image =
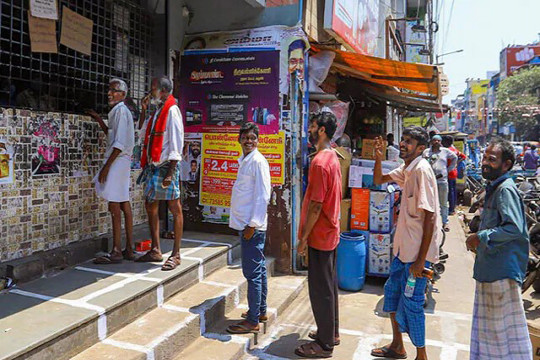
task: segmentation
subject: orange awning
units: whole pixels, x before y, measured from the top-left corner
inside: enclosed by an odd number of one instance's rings
[[[373,83],[397,88],[402,91],[406,91],[411,92],[413,96],[417,96],[435,100],[439,100],[439,80],[437,67],[432,65],[410,63],[380,58],[329,48],[319,47],[315,45],[310,49],[316,53],[323,50],[334,51],[336,55],[332,68],[344,75],[361,79]]]

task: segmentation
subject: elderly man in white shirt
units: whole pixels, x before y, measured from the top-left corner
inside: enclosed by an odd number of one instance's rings
[[[269,165],[267,161],[257,148],[259,134],[259,130],[256,124],[251,122],[243,125],[240,130],[239,139],[243,153],[239,160],[239,166],[236,180],[232,191],[229,227],[240,232],[242,255],[242,271],[248,282],[248,291],[247,295],[249,310],[241,315],[245,320],[226,328],[229,333],[240,334],[259,331],[259,323],[267,320],[266,310],[267,278],[264,250],[267,225],[267,208],[271,193],[271,181]]]
[[[143,171],[137,183],[145,182],[145,205],[148,216],[153,248],[135,261],[142,262],[162,262],[162,254],[160,246],[159,229],[159,201],[167,201],[167,205],[173,216],[174,230],[174,245],[171,255],[162,267],[163,271],[173,270],[181,263],[180,248],[183,229],[183,220],[182,207],[180,201],[180,186],[179,179],[181,155],[183,148],[184,133],[181,113],[176,100],[171,94],[172,90],[172,83],[166,76],[152,82],[152,97],[159,102],[159,106],[147,125],[141,161]]]
[[[107,135],[107,146],[104,164],[94,179],[97,195],[108,201],[112,220],[113,246],[111,253],[94,259],[95,264],[103,264],[120,263],[123,259],[134,260],[133,245],[133,221],[130,203],[130,174],[131,160],[134,144],[134,127],[132,114],[124,103],[128,90],[126,83],[118,78],[110,81],[108,93],[108,104],[112,108],[108,115],[108,126],[94,110],[87,111],[93,117]],[[126,250],[121,250],[121,212],[124,213],[126,233]]]

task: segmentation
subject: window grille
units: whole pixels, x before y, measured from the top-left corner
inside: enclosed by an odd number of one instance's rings
[[[129,95],[137,104],[148,90],[151,73],[152,18],[140,3],[127,0],[57,0],[59,17],[56,27],[58,54],[38,53],[31,52],[28,24],[29,0],[0,0],[0,106],[10,106],[38,110],[83,113],[85,109],[93,108],[102,113],[108,112],[107,91],[110,78],[123,78],[130,87]],[[93,20],[92,53],[88,56],[60,44],[61,23],[63,6]]]

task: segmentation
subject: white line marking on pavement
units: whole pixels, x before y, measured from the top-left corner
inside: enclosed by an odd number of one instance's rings
[[[237,286],[235,285],[226,284],[218,282],[206,280],[201,281],[201,283],[202,283],[215,286],[227,288],[237,288]]]
[[[181,312],[185,312],[190,313],[190,310],[187,308],[180,307],[168,304],[163,304],[162,307],[164,309],[172,311]]]
[[[157,302],[157,306],[160,307],[163,305],[164,301],[164,288],[162,284],[161,284],[157,286],[156,292]]]
[[[147,360],[154,360],[154,352],[153,350],[143,346],[130,343],[121,341],[117,341],[112,339],[106,339],[102,341],[102,343],[108,345],[127,350],[130,350],[140,352],[146,354],[147,358]]]
[[[431,312],[426,312],[425,315],[428,316],[432,316],[446,318],[454,319],[455,320],[472,321],[472,314],[458,313],[442,311],[435,310],[437,311]]]
[[[99,315],[97,326],[98,324],[98,337],[101,341],[107,338],[107,330],[108,332],[107,325],[107,318],[105,314],[104,314]]]
[[[146,346],[154,351],[155,351],[156,347],[162,343],[167,340],[189,324],[193,320],[197,318],[198,315],[192,314],[179,323],[169,329],[157,337]]]
[[[183,259],[192,260],[192,261],[196,261],[199,263],[198,268],[198,278],[199,282],[202,282],[204,279],[204,269],[203,262],[204,264],[204,259],[196,257],[182,256]]]
[[[353,360],[364,360],[372,357],[371,354],[372,349],[376,347],[380,340],[382,336],[374,336],[372,337],[362,337],[358,342],[358,344],[353,356]]]
[[[239,344],[245,344],[249,345],[249,338],[236,335],[232,335],[216,333],[205,332],[205,333],[201,335],[205,337],[205,338],[217,340],[223,342],[228,342],[228,341]]]
[[[73,269],[81,271],[94,273],[106,275],[123,277],[124,278],[129,278],[135,275],[139,275],[139,273],[124,273],[108,271],[97,269],[79,266],[77,266]],[[163,281],[162,279],[150,277],[141,277],[140,280],[155,282],[159,283]]]
[[[28,297],[30,297],[46,301],[49,301],[62,304],[84,309],[96,311],[99,315],[103,315],[105,313],[105,309],[101,307],[96,305],[88,304],[80,300],[72,300],[49,296],[30,292],[19,289],[14,289],[9,291],[12,293]]]

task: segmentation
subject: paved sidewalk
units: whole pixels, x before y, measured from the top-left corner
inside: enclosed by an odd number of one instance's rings
[[[463,360],[469,357],[469,346],[475,285],[472,278],[473,256],[465,248],[465,235],[457,218],[453,216],[450,220],[451,232],[447,234],[445,250],[450,256],[446,264],[446,271],[436,285],[432,300],[426,309],[426,327],[428,355],[430,359],[453,360]],[[335,348],[334,359],[352,359],[359,360],[376,359],[369,355],[373,347],[385,345],[390,342],[392,332],[389,318],[382,312],[384,279],[369,278],[363,291],[355,293],[340,291],[340,319],[341,345]],[[307,340],[307,333],[314,328],[314,322],[306,290],[291,306],[288,312],[284,313],[269,340],[251,353],[254,358],[277,360],[295,358],[294,349],[299,342]],[[406,347],[410,359],[414,359],[416,351],[405,334]]]

